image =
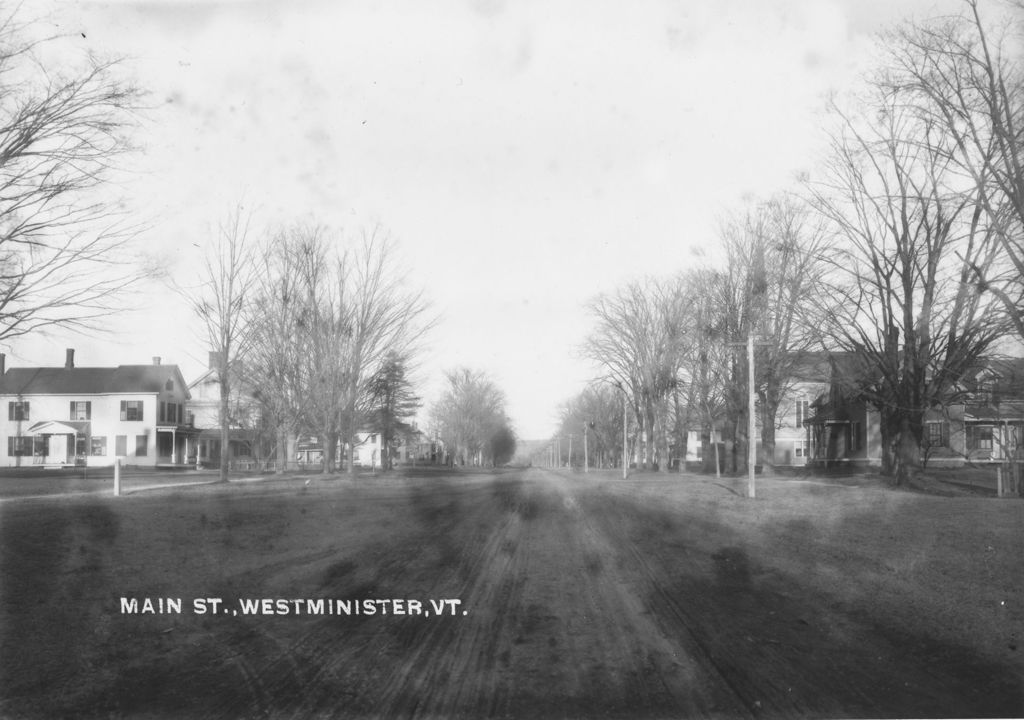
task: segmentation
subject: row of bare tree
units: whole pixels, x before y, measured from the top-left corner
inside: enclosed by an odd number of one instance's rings
[[[443,440],[451,464],[486,466],[497,466],[509,462],[515,453],[517,440],[507,414],[505,394],[492,378],[482,371],[466,368],[458,368],[445,373],[445,386],[441,395],[430,408],[430,420],[435,436]]]
[[[0,6],[0,342],[56,328],[79,330],[92,329],[98,321],[120,307],[126,291],[151,274],[139,260],[132,243],[136,233],[116,198],[96,191],[109,189],[118,162],[131,148],[130,138],[142,92],[119,77],[117,62],[91,57],[52,68],[39,59],[57,38],[40,36],[43,26],[19,20],[20,7]]]
[[[732,444],[731,467],[741,469],[746,452],[747,364],[742,342],[756,337],[755,381],[766,459],[773,458],[776,415],[801,356],[814,349],[849,353],[855,364],[845,390],[876,408],[880,414],[884,470],[896,474],[898,483],[921,455],[925,411],[950,400],[965,372],[979,364],[1008,333],[1024,338],[1024,88],[1019,17],[1000,18],[998,36],[983,19],[976,0],[965,0],[961,15],[901,25],[881,38],[882,60],[857,91],[831,102],[830,144],[820,171],[803,179],[801,190],[757,205],[723,223],[724,261],[667,278],[633,283],[592,302],[597,325],[584,350],[603,370],[602,381],[627,393],[642,464],[667,467],[667,457],[685,457],[687,429],[699,425],[710,438],[717,427]],[[590,388],[565,410],[567,432],[579,424],[577,406],[600,389]],[[616,413],[592,420],[609,431]]]
[[[379,230],[364,234],[354,247],[344,248],[322,226],[298,225],[273,233],[264,242],[255,241],[245,211],[238,209],[210,243],[200,287],[182,289],[202,323],[204,338],[212,349],[220,392],[221,452],[227,449],[235,382],[246,384],[246,394],[258,400],[262,425],[277,439],[278,470],[286,466],[288,438],[298,433],[317,436],[324,453],[324,473],[337,468],[336,447],[353,445],[357,433],[371,427],[382,434],[382,447],[390,448],[395,434],[419,406],[405,370],[414,359],[420,338],[430,325],[423,294],[409,290],[406,277],[396,269],[394,246]],[[353,470],[353,453],[348,453],[346,470]],[[221,462],[221,475],[226,479],[227,463]],[[390,465],[386,452],[382,464]]]

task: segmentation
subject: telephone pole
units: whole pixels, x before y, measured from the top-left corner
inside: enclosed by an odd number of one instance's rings
[[[754,354],[754,339],[753,332],[748,330],[746,344],[748,367],[748,433],[747,437],[748,447],[748,498],[755,498],[756,493],[755,478],[756,452],[756,424],[755,420],[756,400]],[[725,343],[730,346],[739,346],[744,343]],[[769,342],[759,342],[758,345],[771,346]],[[717,459],[717,445],[716,447],[716,461]]]
[[[755,475],[756,455],[755,432],[755,396],[754,351],[753,334],[748,332],[747,345],[748,367],[748,471],[748,497],[755,498]]]

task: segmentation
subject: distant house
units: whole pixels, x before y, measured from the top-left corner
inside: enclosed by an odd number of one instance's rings
[[[1002,358],[992,360],[967,374],[962,380],[957,390],[956,400],[944,406],[930,409],[925,418],[924,452],[928,462],[940,465],[959,464],[966,462],[998,462],[1011,458],[1020,458],[1024,447],[1024,358]]]
[[[0,447],[6,448],[3,465],[28,467],[109,466],[119,457],[124,464],[150,467],[184,465],[195,447],[196,432],[188,418],[186,409],[190,396],[177,365],[165,365],[155,356],[151,365],[122,365],[115,367],[75,367],[73,349],[67,349],[64,367],[5,368],[6,357],[0,353],[0,403],[6,406],[6,420],[0,420]]]
[[[823,352],[804,352],[792,357],[788,377],[783,384],[785,390],[778,407],[775,422],[775,444],[773,464],[777,466],[804,466],[810,458],[810,442],[805,422],[811,415],[813,402],[825,392],[829,385],[831,374],[830,354]],[[720,431],[725,420],[724,415],[716,419],[716,432],[713,439],[709,433],[691,429],[688,433],[686,462],[691,463],[700,463],[707,469],[714,469],[714,457],[704,458],[704,448],[708,448],[709,454],[714,452],[715,442],[719,443],[720,461],[725,463],[725,450]],[[755,415],[755,439],[759,462],[764,460],[760,410]]]
[[[382,443],[380,434],[376,432],[371,432],[365,431],[356,433],[355,439],[353,443],[354,464],[358,467],[381,468],[381,463]]]
[[[402,435],[396,453],[395,462],[399,464],[425,464],[437,462],[442,462],[444,456],[443,445],[439,440],[430,440],[426,434],[414,426],[411,432]]]
[[[809,464],[821,466],[880,466],[882,459],[882,449],[880,429],[880,412],[858,397],[854,390],[860,365],[854,355],[847,353],[834,353],[829,356],[830,369],[827,384],[820,395],[810,403],[810,414],[804,421],[807,433]]]
[[[354,465],[358,467],[377,468],[381,467],[381,451],[382,447],[379,433],[365,432],[358,432],[352,445],[352,453]],[[296,444],[294,460],[300,467],[313,466],[322,466],[324,454],[322,441],[317,436],[299,436]],[[344,468],[346,463],[343,445],[339,440],[335,455],[339,468]]]
[[[823,352],[808,352],[801,354],[792,366],[789,379],[776,416],[774,464],[780,466],[802,466],[807,464],[811,456],[811,444],[805,423],[811,415],[811,404],[827,390],[831,375],[830,354]]]
[[[201,465],[219,466],[221,457],[220,404],[220,381],[217,370],[217,353],[209,352],[209,368],[189,384],[188,388],[190,396],[189,410],[193,417],[195,426],[199,432],[195,460]],[[260,422],[260,405],[249,390],[241,373],[237,373],[238,377],[232,380],[228,409],[229,439],[228,458],[230,463],[250,461],[256,453],[256,444]]]

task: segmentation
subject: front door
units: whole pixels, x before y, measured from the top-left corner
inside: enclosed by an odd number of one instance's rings
[[[68,463],[74,446],[69,447],[68,439],[69,435],[57,434],[44,436],[48,438],[48,447],[46,453],[46,464],[64,464]]]
[[[162,460],[174,461],[173,435],[168,432],[157,432],[157,456]]]

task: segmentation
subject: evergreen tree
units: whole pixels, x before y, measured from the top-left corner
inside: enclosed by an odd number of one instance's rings
[[[381,436],[381,465],[384,470],[391,469],[393,450],[401,436],[412,434],[414,426],[410,421],[422,404],[407,376],[405,360],[399,354],[392,352],[387,355],[378,371],[368,380],[367,393],[369,400],[369,417],[370,427]]]

